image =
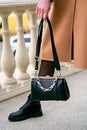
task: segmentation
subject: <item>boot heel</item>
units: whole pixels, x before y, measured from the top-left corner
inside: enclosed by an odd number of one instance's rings
[[[34,113],[33,117],[41,117],[43,114],[41,110],[40,112],[36,113]]]

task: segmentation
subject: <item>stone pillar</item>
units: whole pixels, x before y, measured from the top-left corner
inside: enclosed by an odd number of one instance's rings
[[[16,51],[16,57],[15,55],[16,59],[16,65],[19,71],[18,79],[21,80],[25,80],[29,79],[29,74],[25,71],[27,71],[27,68],[29,64],[29,59],[28,54],[24,41],[24,35],[23,24],[22,17],[23,11],[19,11],[21,12],[14,12],[16,13],[17,21],[17,29],[18,43]]]
[[[34,68],[35,64],[35,51],[36,47],[37,33],[37,28],[36,19],[36,15],[35,11],[29,11],[30,20],[30,24],[31,38],[31,42],[29,50],[29,64],[28,71],[30,75],[31,78],[33,76],[35,72],[34,70],[35,66]]]
[[[1,68],[4,73],[6,77],[6,79],[4,81],[4,85],[12,85],[17,83],[16,79],[13,77],[13,75],[16,65],[14,56],[11,48],[10,41],[10,37],[9,33],[10,33],[8,29],[8,17],[9,13],[5,13],[1,14],[2,18],[2,26],[3,40],[3,45],[1,59]]]

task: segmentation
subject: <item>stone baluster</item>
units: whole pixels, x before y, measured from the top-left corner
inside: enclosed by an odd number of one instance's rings
[[[27,68],[29,64],[29,59],[28,54],[24,41],[24,35],[23,24],[22,17],[23,11],[18,11],[20,12],[15,12],[17,19],[17,30],[18,42],[16,52],[16,57],[15,55],[16,59],[16,65],[19,71],[19,74],[17,78],[20,80],[25,80],[29,79],[29,74],[25,71],[27,71]]]
[[[31,38],[31,42],[29,50],[29,64],[28,71],[30,75],[31,78],[34,74],[35,72],[35,71],[34,67],[35,69],[34,65],[35,67],[35,51],[36,47],[37,33],[37,29],[36,16],[35,11],[29,11],[30,20],[30,24]]]
[[[8,17],[9,13],[3,13],[2,15],[1,13],[2,19],[2,27],[3,41],[3,45],[1,59],[1,68],[4,73],[6,78],[3,82],[4,85],[12,85],[17,83],[16,79],[13,77],[13,75],[16,65],[14,56],[12,50],[10,43],[10,34],[9,36],[10,33],[8,27]]]

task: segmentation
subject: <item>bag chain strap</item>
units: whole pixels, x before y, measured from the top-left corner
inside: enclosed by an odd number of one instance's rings
[[[45,92],[50,91],[53,89],[57,82],[57,77],[56,77],[52,84],[51,83],[50,87],[46,88],[43,87],[39,79],[37,81],[38,85],[41,90]]]

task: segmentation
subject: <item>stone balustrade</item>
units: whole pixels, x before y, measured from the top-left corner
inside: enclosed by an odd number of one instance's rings
[[[35,48],[37,35],[37,27],[35,9],[37,1],[38,0],[14,0],[16,1],[8,0],[3,0],[5,1],[0,0],[0,15],[2,19],[2,27],[3,41],[3,45],[2,50],[0,63],[1,65],[1,71],[0,75],[1,79],[0,88],[0,101],[11,97],[25,92],[29,90],[30,90],[30,80],[34,73],[34,66]],[[17,23],[17,27],[16,31],[17,31],[18,42],[16,50],[16,56],[14,57],[10,43],[10,32],[8,26],[8,17],[13,11],[16,15]],[[22,15],[25,11],[26,11],[30,18],[29,19],[29,24],[31,35],[31,42],[29,47],[29,51],[28,53],[25,45],[24,40],[23,24]]]

